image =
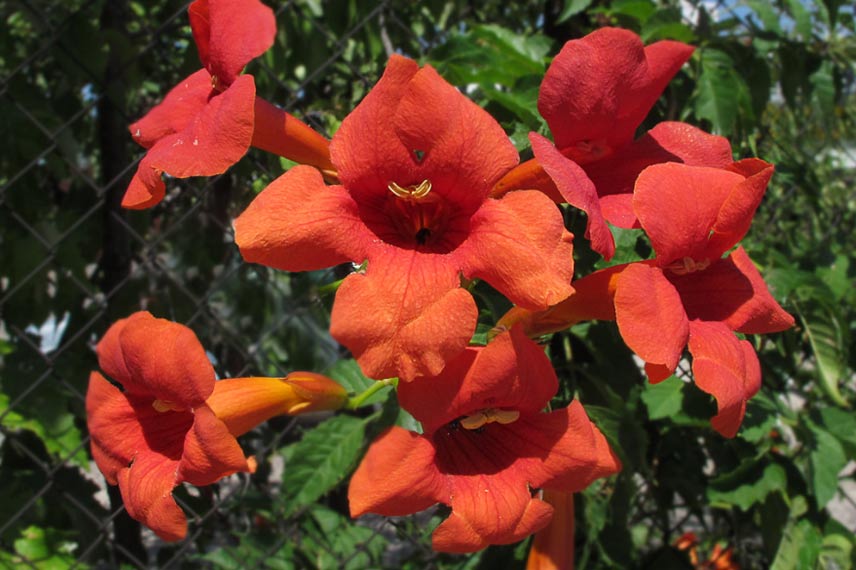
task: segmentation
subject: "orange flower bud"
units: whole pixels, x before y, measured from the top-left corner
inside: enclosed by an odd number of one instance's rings
[[[221,380],[215,383],[214,391],[206,402],[220,420],[224,422],[232,434],[236,437],[249,431],[258,425],[278,415],[295,415],[312,411],[333,410],[343,407],[348,398],[344,388],[332,380],[322,375],[309,372],[294,372],[283,378],[252,377]]]

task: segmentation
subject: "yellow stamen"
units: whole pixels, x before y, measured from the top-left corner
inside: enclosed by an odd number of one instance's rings
[[[689,257],[685,257],[682,259],[671,264],[666,268],[674,273],[681,276],[685,275],[706,269],[710,264],[710,260],[707,259],[697,262],[693,259]]]
[[[431,192],[432,186],[429,180],[426,179],[417,185],[412,185],[403,187],[394,182],[389,183],[388,188],[394,195],[402,199],[417,200],[423,199]]]
[[[162,413],[169,411],[183,411],[186,409],[173,402],[159,399],[155,399],[152,403],[152,407],[157,411]]]
[[[517,420],[520,414],[518,410],[504,410],[489,408],[480,411],[474,414],[465,417],[459,420],[460,425],[466,429],[473,430],[480,428],[485,425],[490,423],[497,422],[504,425],[509,424]]]
[[[219,84],[219,80],[218,76],[212,74],[211,79],[211,88],[214,90],[218,90]]]

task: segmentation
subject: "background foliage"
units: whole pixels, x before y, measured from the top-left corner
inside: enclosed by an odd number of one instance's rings
[[[367,443],[387,424],[412,422],[386,390],[366,414],[277,420],[241,440],[259,459],[260,471],[250,478],[236,476],[215,487],[178,493],[193,522],[187,542],[166,546],[126,517],[115,489],[107,489],[89,455],[82,403],[89,371],[97,367],[92,346],[112,321],[142,307],[194,328],[222,376],[282,375],[295,368],[327,372],[357,392],[369,383],[326,332],[332,295],[326,287],[350,269],[290,275],[240,263],[229,222],[287,163],[257,151],[217,180],[170,181],[168,199],[150,212],[122,212],[117,205],[141,153],[124,130],[180,79],[198,67],[182,0],[10,0],[0,5],[0,316],[0,566],[12,568],[522,568],[527,544],[495,547],[470,557],[439,556],[430,550],[430,532],[441,518],[435,510],[403,519],[347,518],[345,483]],[[642,129],[665,119],[685,120],[730,138],[737,157],[758,156],[776,164],[777,172],[744,245],[799,326],[779,335],[751,339],[760,353],[765,380],[736,439],[725,440],[709,429],[712,401],[681,377],[648,386],[612,323],[587,323],[545,340],[563,384],[556,405],[578,396],[621,455],[624,472],[587,490],[577,504],[577,568],[691,568],[686,556],[670,546],[686,530],[698,534],[703,554],[717,544],[732,546],[743,568],[853,568],[856,560],[854,378],[856,319],[856,194],[853,6],[838,0],[735,1],[559,0],[532,2],[299,0],[274,3],[279,31],[276,46],[250,65],[260,93],[329,135],[375,82],[391,52],[400,52],[430,64],[498,118],[527,158],[526,132],[546,129],[535,108],[540,77],[563,42],[607,24],[638,31],[646,42],[671,38],[699,46],[689,63],[668,88]],[[615,263],[647,256],[651,250],[639,232],[620,231]],[[481,284],[482,331],[504,311],[507,302]],[[577,240],[578,274],[600,266],[596,256]],[[582,237],[585,220],[576,211],[566,211],[569,226]]]

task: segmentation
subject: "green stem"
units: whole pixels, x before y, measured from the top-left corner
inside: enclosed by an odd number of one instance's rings
[[[388,386],[397,386],[398,378],[389,378],[375,382],[371,387],[349,399],[344,409],[354,410],[360,407],[373,395],[382,389]]]
[[[341,279],[318,287],[317,291],[320,296],[325,296],[336,292],[339,287],[344,280],[345,279]]]

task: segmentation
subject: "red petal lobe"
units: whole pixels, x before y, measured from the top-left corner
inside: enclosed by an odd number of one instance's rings
[[[663,365],[673,371],[676,366],[688,339],[689,325],[679,294],[659,269],[641,264],[633,264],[624,269],[618,278],[615,299],[616,320],[622,337],[629,348],[647,362]]]
[[[470,294],[461,288],[457,269],[450,264],[446,256],[396,248],[389,246],[370,260],[366,274],[353,274],[343,282],[337,293],[331,316],[330,334],[352,352],[366,375],[378,379],[397,376],[406,382],[421,376],[437,375],[449,360],[465,349],[475,328],[477,317],[476,306]]]
[[[536,158],[555,184],[565,201],[571,205],[584,211],[587,216],[586,239],[590,240],[592,249],[608,260],[614,255],[615,247],[614,240],[601,211],[597,189],[581,167],[572,160],[563,156],[547,139],[535,133],[530,133],[529,137]]]
[[[470,235],[455,253],[465,277],[483,279],[508,297],[513,303],[530,310],[544,309],[567,298],[573,291],[570,282],[573,275],[572,236],[564,228],[562,216],[554,203],[540,192],[522,190],[507,194],[498,200],[488,199],[470,220]]]
[[[288,271],[316,270],[351,261],[361,262],[366,256],[373,237],[360,218],[358,206],[342,186],[326,186],[318,170],[307,166],[296,166],[275,180],[258,195],[235,221],[235,239],[245,260]]]

